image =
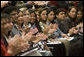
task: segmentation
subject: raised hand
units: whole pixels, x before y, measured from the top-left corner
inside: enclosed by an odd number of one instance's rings
[[[39,33],[39,34],[35,36],[39,38],[39,40],[45,40],[49,37],[43,33]]]
[[[70,35],[75,34],[79,33],[78,32],[78,30],[76,30],[76,27],[74,27],[69,30]]]
[[[31,28],[30,31],[31,32],[34,34],[38,32],[38,29],[36,28],[32,29],[34,28]]]
[[[23,51],[29,48],[29,46],[28,42],[23,40],[21,36],[17,35],[14,36],[14,37],[8,40],[8,51],[7,52],[12,55],[14,55],[18,54],[18,53]]]
[[[22,39],[23,37],[24,41],[30,41],[31,37],[32,39],[33,33],[32,32],[28,32],[26,35],[24,31],[22,34]]]
[[[55,29],[51,29],[47,32],[50,34],[51,34],[57,30]]]
[[[58,24],[53,24],[53,29],[57,29],[58,28]]]

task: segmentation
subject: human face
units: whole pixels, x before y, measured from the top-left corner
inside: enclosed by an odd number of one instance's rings
[[[77,18],[80,19],[82,18],[82,13],[83,12],[79,11],[77,13]]]
[[[74,8],[72,8],[69,13],[69,15],[71,18],[75,18],[76,16],[77,10]]]
[[[26,10],[23,17],[24,17],[23,21],[26,22],[28,22],[30,17],[30,14],[28,10]]]
[[[31,13],[30,16],[30,22],[33,23],[34,23],[36,18],[35,13]]]
[[[48,20],[51,21],[53,20],[55,16],[53,11],[51,11],[48,15]]]
[[[39,12],[37,11],[35,12],[37,16],[37,20],[39,21],[40,19]]]
[[[61,20],[64,20],[66,16],[65,13],[66,12],[61,12],[57,15],[56,16],[57,18]]]
[[[17,21],[18,16],[18,12],[16,11],[12,11],[10,14],[11,17],[13,22]]]
[[[23,12],[19,12],[19,14],[18,14],[18,21],[16,21],[20,24],[23,22]],[[19,21],[19,22],[18,21]]]
[[[12,22],[11,22],[7,19],[6,18],[4,22],[4,18],[2,21],[1,19],[1,25],[4,30],[4,33],[9,33],[7,32],[11,30],[13,26]]]
[[[18,16],[18,12],[16,11],[12,11],[10,14],[12,18],[17,18]]]
[[[47,11],[45,10],[43,10],[41,14],[41,19],[45,21],[47,17]]]
[[[1,21],[1,25],[3,25],[3,28],[9,28],[7,26],[9,22],[9,20],[8,19],[4,19],[4,17]]]

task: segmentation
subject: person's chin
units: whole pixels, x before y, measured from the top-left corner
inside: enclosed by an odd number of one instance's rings
[[[72,18],[75,18],[73,15]]]

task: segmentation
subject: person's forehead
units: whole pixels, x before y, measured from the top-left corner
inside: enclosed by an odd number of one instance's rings
[[[64,11],[60,11],[62,12],[58,12],[61,13],[66,13]]]
[[[78,13],[83,13],[80,11],[78,11]]]
[[[44,10],[43,9],[42,13],[46,13],[48,11]]]
[[[52,10],[50,13],[54,14],[54,12]]]
[[[35,16],[35,13],[31,13],[31,16]]]
[[[6,21],[10,19],[7,18],[2,18],[1,21],[5,21],[6,19]]]
[[[17,13],[17,11],[13,11],[9,14],[13,14]]]
[[[20,11],[18,15],[23,15],[22,11],[21,13]]]
[[[71,11],[77,11],[76,8],[72,8]]]

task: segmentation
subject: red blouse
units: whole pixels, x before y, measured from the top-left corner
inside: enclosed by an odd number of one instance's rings
[[[1,39],[1,56],[11,56],[11,55],[7,53],[7,49],[4,44],[3,39]]]

